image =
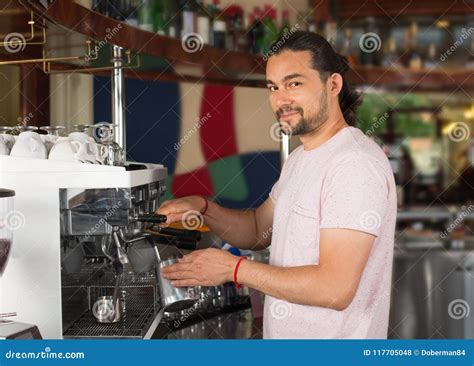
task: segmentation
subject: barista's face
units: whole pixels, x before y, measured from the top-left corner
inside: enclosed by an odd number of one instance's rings
[[[266,76],[267,80],[267,87],[270,92],[270,102],[273,109],[282,128],[286,133],[294,135],[303,135],[318,129],[327,121],[328,117],[327,84],[321,81],[319,72],[313,69],[311,63],[311,55],[309,51],[284,51],[270,57],[267,64]]]

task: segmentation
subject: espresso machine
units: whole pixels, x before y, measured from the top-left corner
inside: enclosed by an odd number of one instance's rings
[[[0,313],[16,312],[21,322],[36,324],[44,338],[52,339],[71,338],[150,338],[160,321],[167,304],[160,297],[159,252],[158,247],[165,247],[177,251],[173,255],[179,255],[181,250],[194,250],[200,238],[199,231],[162,228],[156,225],[167,219],[153,213],[159,206],[160,196],[164,193],[167,169],[161,165],[151,164],[126,163],[121,166],[90,164],[4,156],[0,156],[0,186],[15,190],[15,244],[12,248],[8,266],[0,280]],[[189,288],[174,299],[175,306],[181,299],[183,307],[192,306],[195,301]],[[111,303],[114,315],[110,317],[106,315]],[[109,304],[103,301],[109,297]]]

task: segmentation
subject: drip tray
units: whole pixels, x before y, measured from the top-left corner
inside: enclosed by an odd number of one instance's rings
[[[65,338],[136,338],[143,339],[149,332],[152,326],[156,327],[160,320],[159,318],[160,314],[154,304],[146,300],[134,301],[133,303],[128,299],[126,305],[126,310],[122,320],[117,323],[106,324],[98,323],[93,315],[92,311],[88,311],[81,316],[72,326],[67,329],[63,336]]]
[[[115,277],[113,272],[103,267],[90,268],[82,273],[78,273],[73,276],[63,276],[63,311],[69,313],[71,317],[63,316],[63,323],[66,328],[63,333],[63,338],[136,338],[141,339],[150,337],[160,321],[162,314],[155,278],[152,274],[137,276],[125,268],[120,288],[121,296],[124,301],[124,309],[121,321],[116,323],[99,323],[94,316],[92,311],[95,301],[101,296],[113,294],[114,289]],[[82,306],[77,305],[77,297],[82,298]],[[100,275],[91,276],[92,272]]]

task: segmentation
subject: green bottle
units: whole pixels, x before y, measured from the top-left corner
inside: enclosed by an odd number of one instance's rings
[[[164,6],[164,1],[162,0],[154,0],[153,9],[153,31],[161,35],[166,35],[166,20],[167,22]]]
[[[275,24],[276,18],[276,10],[267,4],[264,9],[263,20],[264,29],[263,46],[263,53],[267,53],[269,50],[272,43],[277,39],[279,32]]]

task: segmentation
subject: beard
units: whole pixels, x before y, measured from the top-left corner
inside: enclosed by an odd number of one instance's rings
[[[299,135],[305,135],[317,130],[327,121],[328,117],[327,95],[327,91],[324,91],[319,101],[320,107],[316,115],[304,117],[303,108],[297,107],[290,109],[279,109],[276,113],[279,122],[282,114],[286,112],[296,111],[300,113],[301,117],[300,119],[294,127],[292,127],[288,124],[285,126],[281,126],[284,133],[289,135],[290,134],[294,136]]]

